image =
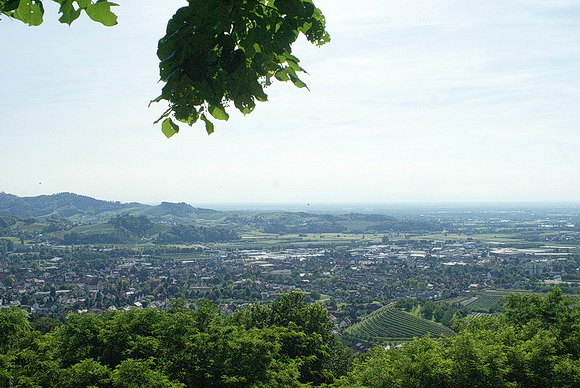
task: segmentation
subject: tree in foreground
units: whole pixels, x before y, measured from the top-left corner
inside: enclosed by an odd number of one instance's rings
[[[169,311],[147,309],[95,314],[70,314],[65,323],[43,335],[34,329],[24,312],[17,309],[0,309],[0,387],[168,387],[352,387],[580,387],[580,306],[555,289],[547,295],[516,295],[508,297],[505,314],[491,317],[466,319],[457,325],[458,335],[441,339],[427,337],[416,339],[397,349],[376,348],[350,365],[351,356],[331,332],[332,325],[324,308],[318,304],[306,304],[302,294],[290,293],[267,305],[255,305],[226,317],[220,315],[216,306],[207,300],[199,300],[193,312],[177,302]]]
[[[66,323],[43,335],[34,330],[22,310],[0,310],[0,328],[5,335],[0,336],[0,386],[83,387],[301,387],[332,383],[337,376],[333,368],[334,360],[330,355],[334,348],[344,351],[335,341],[326,310],[319,305],[305,303],[301,294],[290,293],[269,305],[253,307],[226,317],[220,316],[217,307],[207,300],[199,300],[194,312],[177,303],[170,311],[150,309],[94,314],[69,314]]]
[[[210,118],[226,121],[229,117],[228,109],[233,106],[245,115],[253,112],[257,101],[267,101],[268,97],[264,90],[275,80],[291,82],[300,89],[307,86],[299,77],[298,73],[305,73],[298,58],[292,54],[292,46],[301,34],[309,41],[319,47],[331,40],[325,28],[325,19],[321,11],[309,0],[188,0],[188,5],[179,9],[167,24],[166,35],[159,41],[157,53],[160,60],[160,79],[165,83],[159,96],[151,102],[167,101],[169,107],[159,119],[163,133],[169,138],[180,130],[175,121],[192,125],[201,119],[208,134],[214,133],[214,125]],[[117,25],[117,17],[110,9],[118,4],[103,0],[51,0],[59,4],[60,21],[69,25],[84,12],[93,20],[107,26]],[[0,0],[0,14],[19,20],[31,26],[42,24],[44,12],[42,0]]]

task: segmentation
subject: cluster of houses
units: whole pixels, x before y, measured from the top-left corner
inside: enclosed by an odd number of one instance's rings
[[[240,249],[230,251],[207,249],[200,255],[146,255],[137,250],[120,255],[104,263],[78,262],[74,252],[43,259],[30,260],[32,253],[6,253],[0,261],[0,308],[18,305],[32,312],[58,314],[70,311],[94,311],[151,307],[169,307],[175,297],[190,301],[203,297],[210,298],[228,310],[239,308],[245,304],[269,298],[289,290],[297,290],[307,293],[312,300],[324,303],[340,325],[349,325],[364,311],[372,310],[399,298],[415,298],[434,299],[472,293],[485,288],[511,288],[524,287],[531,281],[543,280],[557,282],[578,269],[578,257],[555,247],[535,249],[498,248],[474,241],[454,242],[402,240],[378,245],[355,247],[346,246],[281,249],[276,251]]]

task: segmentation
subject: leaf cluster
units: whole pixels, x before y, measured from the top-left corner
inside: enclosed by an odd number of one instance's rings
[[[117,16],[111,11],[111,7],[119,5],[105,0],[52,0],[60,5],[59,12],[60,16],[59,21],[70,25],[74,20],[78,19],[83,11],[94,21],[102,24],[106,26],[112,26],[117,24]],[[31,26],[37,26],[43,23],[44,9],[42,0],[0,0],[0,13],[21,21]]]
[[[160,96],[151,102],[168,101],[169,107],[155,123],[162,121],[162,131],[168,138],[179,132],[179,127],[173,119],[191,125],[199,120],[203,121],[208,134],[214,133],[214,123],[209,119],[228,120],[227,108],[232,104],[245,115],[253,111],[257,101],[267,101],[268,97],[264,90],[274,79],[291,82],[299,88],[308,88],[297,73],[306,72],[299,64],[300,60],[292,54],[291,46],[302,33],[310,42],[319,46],[328,42],[330,38],[325,28],[325,19],[321,11],[309,0],[188,0],[188,5],[179,9],[168,23],[165,36],[159,40],[157,54],[160,60],[160,80],[165,83]],[[83,11],[93,20],[107,26],[117,25],[117,17],[110,9],[117,4],[104,0],[51,0],[59,4],[60,22],[70,24],[79,17]],[[42,0],[0,0],[0,14],[19,20],[31,26],[38,26],[43,22],[44,8]]]
[[[290,81],[300,89],[307,86],[297,74],[305,71],[299,64],[299,59],[292,54],[292,45],[302,33],[312,44],[321,45],[329,41],[329,36],[325,29],[325,19],[321,11],[309,0],[189,0],[188,6],[180,8],[168,22],[166,34],[159,42],[157,54],[160,60],[160,76],[165,85],[160,96],[154,102],[165,100],[169,103],[169,108],[158,121],[163,120],[162,131],[168,138],[178,132],[179,128],[172,118],[191,125],[200,120],[204,122],[208,134],[214,133],[214,125],[209,118],[228,120],[227,108],[232,104],[244,115],[253,112],[257,101],[267,101],[268,97],[264,90],[273,80]]]

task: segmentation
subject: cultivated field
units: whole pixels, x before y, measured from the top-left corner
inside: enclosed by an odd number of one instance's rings
[[[396,308],[392,305],[388,305],[370,314],[360,322],[346,329],[345,334],[353,339],[365,340],[371,342],[390,342],[400,340],[409,340],[415,337],[421,337],[428,334],[434,337],[455,335],[452,330],[440,324],[421,318],[415,316]]]

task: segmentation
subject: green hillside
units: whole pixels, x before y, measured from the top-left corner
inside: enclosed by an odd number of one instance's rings
[[[346,329],[345,332],[346,336],[354,339],[372,342],[384,342],[398,340],[409,340],[415,337],[421,337],[429,333],[432,337],[449,336],[456,334],[452,330],[444,326],[428,320],[414,316],[395,307],[391,304],[383,307],[370,314],[360,322]]]
[[[72,193],[62,193],[29,197],[19,197],[15,195],[0,192],[0,215],[9,215],[21,217],[51,217],[57,219],[65,219],[77,223],[86,223],[105,222],[118,215],[128,214],[146,216],[154,220],[177,221],[184,221],[189,222],[194,221],[198,218],[209,218],[213,219],[222,214],[212,209],[195,208],[185,203],[175,203],[163,202],[158,205],[154,206],[137,203],[123,203],[116,201],[106,201]]]

